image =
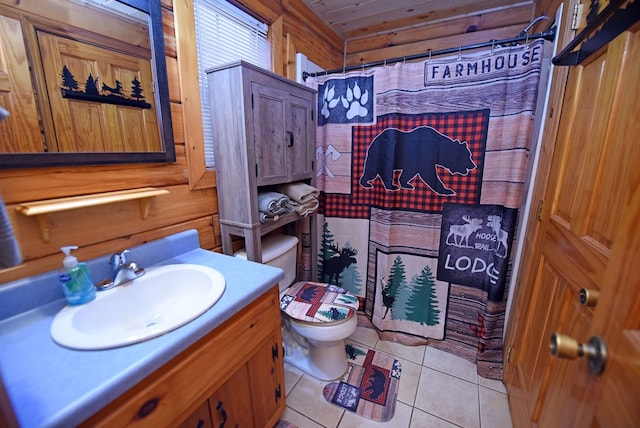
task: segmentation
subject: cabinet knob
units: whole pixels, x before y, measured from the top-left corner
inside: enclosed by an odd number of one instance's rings
[[[572,359],[585,356],[587,357],[590,371],[595,374],[599,374],[603,372],[607,358],[607,350],[604,342],[601,337],[592,336],[587,344],[580,343],[572,337],[554,332],[551,337],[550,350],[553,356],[561,358]]]
[[[580,304],[585,306],[592,307],[596,306],[599,296],[599,291],[582,288],[579,292],[579,298]]]

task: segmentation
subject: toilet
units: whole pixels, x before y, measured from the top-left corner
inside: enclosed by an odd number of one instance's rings
[[[356,331],[357,323],[358,298],[341,288],[330,284],[308,281],[296,281],[296,253],[298,238],[287,235],[271,235],[262,240],[262,255],[263,263],[283,269],[286,277],[279,284],[281,305],[284,360],[295,367],[323,381],[335,380],[343,376],[348,368],[344,340]],[[246,252],[240,249],[234,256],[246,259]]]

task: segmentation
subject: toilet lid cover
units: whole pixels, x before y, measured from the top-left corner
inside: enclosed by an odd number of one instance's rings
[[[324,283],[311,282],[307,281],[300,281],[288,288],[281,298],[280,303],[281,309],[288,315],[297,320],[318,323],[324,323],[333,322],[346,319],[354,314],[359,307],[359,303],[357,298],[342,288]]]

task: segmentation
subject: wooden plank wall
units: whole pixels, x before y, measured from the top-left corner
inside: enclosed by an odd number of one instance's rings
[[[355,32],[349,34],[346,43],[346,65],[354,65],[387,59],[419,54],[433,50],[446,49],[459,46],[485,42],[496,39],[510,38],[518,35],[534,17],[532,5],[520,3],[520,5],[483,14],[466,12],[462,10],[456,11],[460,18],[448,19],[443,16],[431,16],[427,18],[429,22],[423,22],[412,20],[405,22],[406,27],[400,30],[387,30],[382,22],[380,28],[368,27],[368,34],[359,34]]]
[[[117,251],[174,233],[193,228],[198,230],[202,248],[221,251],[214,172],[204,170],[202,163],[202,135],[191,125],[200,121],[196,70],[186,64],[194,59],[195,46],[192,29],[176,31],[177,25],[193,25],[175,12],[193,7],[190,0],[162,0],[166,56],[177,161],[173,164],[157,164],[65,167],[0,170],[0,193],[4,199],[24,260],[20,266],[0,271],[0,284],[19,278],[58,268],[63,260],[58,247],[65,245],[78,245],[77,257],[82,260]],[[346,57],[347,64],[354,64],[441,48],[516,35],[530,20],[532,15],[530,6],[463,18],[447,24],[413,25],[400,31],[380,32],[371,36],[355,35],[346,45],[348,55],[344,55],[345,42],[322,22],[299,0],[234,0],[235,4],[270,24],[274,72],[291,77],[295,71],[295,52],[303,52],[313,62],[328,69],[342,66]],[[148,186],[166,189],[171,193],[153,199],[148,219],[141,220],[136,202],[126,202],[53,214],[50,216],[51,238],[49,242],[42,241],[36,219],[16,213],[15,208],[18,203],[61,197],[138,188]]]

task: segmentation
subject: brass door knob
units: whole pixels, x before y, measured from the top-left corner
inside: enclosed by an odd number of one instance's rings
[[[585,356],[587,357],[590,371],[595,374],[601,374],[605,367],[607,356],[607,352],[605,344],[602,338],[596,336],[591,337],[588,344],[582,344],[572,337],[554,332],[551,337],[550,350],[553,356],[561,358],[572,359]]]
[[[596,306],[599,296],[599,291],[582,288],[579,292],[579,298],[580,304],[585,306],[592,307]]]

